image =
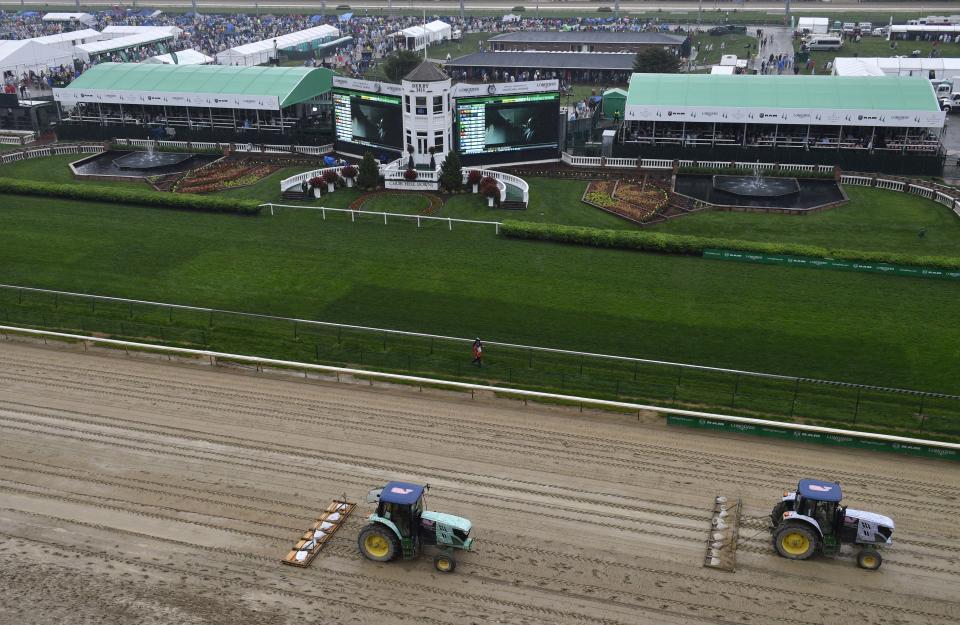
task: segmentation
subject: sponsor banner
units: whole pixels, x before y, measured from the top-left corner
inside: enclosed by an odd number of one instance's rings
[[[493,95],[531,93],[554,91],[559,91],[559,80],[544,80],[540,81],[529,81],[510,83],[471,84],[459,83],[453,86],[452,92],[453,98],[471,97]]]
[[[748,252],[720,249],[706,249],[703,253],[704,258],[766,264],[873,273],[901,276],[960,280],[960,270],[896,265],[884,263],[860,261],[851,261]]]
[[[54,99],[66,105],[71,105],[81,102],[113,104],[129,104],[163,106],[187,106],[238,109],[279,110],[279,100],[277,96],[263,96],[236,94],[213,94],[176,92],[131,91],[63,88],[54,90]]]
[[[817,443],[863,449],[868,449],[960,461],[960,451],[951,449],[860,438],[855,436],[785,429],[742,423],[730,422],[714,419],[680,416],[668,414],[666,418],[668,424],[727,432],[742,433],[773,438]]]
[[[625,111],[625,120],[644,121],[722,123],[777,124],[840,126],[923,127],[942,127],[945,122],[946,113],[942,111],[884,111],[851,109],[839,110],[776,108],[769,109],[748,107],[736,108],[723,107],[627,105]]]
[[[358,91],[377,93],[396,96],[402,96],[403,92],[401,85],[371,81],[349,78],[333,75],[333,87]]]

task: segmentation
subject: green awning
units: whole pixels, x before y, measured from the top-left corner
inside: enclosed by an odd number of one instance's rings
[[[675,121],[836,125],[942,127],[944,118],[930,81],[920,77],[882,76],[855,77],[791,75],[636,74],[631,77],[626,104],[626,119],[642,121]]]
[[[88,101],[80,96],[103,94],[125,94],[128,100],[141,101],[152,94],[189,94],[193,96],[233,96],[232,100],[242,97],[276,100],[282,108],[318,97],[331,89],[333,72],[327,68],[199,65],[170,65],[123,63],[105,63],[91,67],[66,88],[58,90],[63,101]],[[138,100],[134,95],[142,96]]]

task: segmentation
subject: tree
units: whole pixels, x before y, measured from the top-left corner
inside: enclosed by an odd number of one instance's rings
[[[360,188],[367,189],[372,189],[376,188],[379,182],[379,167],[371,152],[367,151],[364,155],[359,167],[359,172],[357,178],[357,184]]]
[[[634,61],[633,71],[637,73],[677,73],[679,70],[679,57],[673,52],[662,48],[652,47],[644,47],[637,54]]]
[[[384,64],[384,73],[389,80],[393,82],[399,83],[403,77],[407,74],[423,61],[420,55],[412,51],[406,50],[401,50],[389,56],[388,56]]]
[[[441,165],[439,180],[442,187],[451,192],[459,191],[462,187],[462,166],[456,151],[451,150],[446,156]]]

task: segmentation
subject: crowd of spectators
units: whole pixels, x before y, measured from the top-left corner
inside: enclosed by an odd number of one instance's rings
[[[90,61],[50,68],[46,71],[5,77],[4,83],[35,90],[66,85],[92,65],[103,61],[136,62],[160,54],[192,48],[210,56],[239,45],[272,38],[324,24],[336,25],[343,37],[352,37],[351,41],[325,59],[308,59],[305,64],[330,66],[347,75],[359,75],[402,46],[403,40],[392,35],[406,28],[421,24],[424,18],[416,16],[393,16],[355,12],[349,20],[341,21],[337,14],[317,15],[287,15],[162,13],[153,17],[150,11],[116,10],[91,13],[96,22],[90,25],[66,22],[46,23],[42,21],[42,13],[0,11],[0,39],[24,39],[90,27],[100,31],[110,25],[175,26],[183,31],[176,42],[153,44],[136,49],[102,55]],[[456,15],[439,17],[461,33],[495,33],[519,30],[565,30],[635,31],[670,30],[667,26],[635,18],[547,18],[521,17],[506,21],[503,16],[468,16],[463,19]],[[499,77],[493,80],[526,80],[535,74],[527,72]],[[673,31],[683,32],[681,27]]]

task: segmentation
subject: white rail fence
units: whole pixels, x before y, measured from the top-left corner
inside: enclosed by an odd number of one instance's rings
[[[113,142],[117,144],[131,147],[148,147],[152,145],[163,148],[192,149],[204,149],[221,150],[233,144],[236,152],[259,153],[299,153],[311,155],[323,155],[333,152],[333,143],[321,146],[306,146],[271,144],[266,144],[215,142],[198,142],[140,139],[114,139]]]
[[[572,166],[591,167],[662,169],[672,169],[675,161],[671,159],[649,159],[575,156],[562,151],[561,156],[561,162]],[[758,169],[762,171],[775,170],[777,163],[715,161],[681,160],[677,161],[680,167],[728,168],[732,166],[737,169],[749,170]],[[803,164],[779,164],[780,171],[798,171],[828,173],[833,171],[833,165]]]
[[[482,392],[527,398],[566,402],[572,404],[641,412],[645,411],[663,415],[674,415],[801,432],[806,432],[908,445],[917,445],[954,452],[960,451],[960,444],[874,433],[726,415],[659,406],[534,391],[517,388],[451,381],[392,373],[266,358],[237,354],[150,344],[73,334],[0,325],[0,331],[9,341],[9,333],[81,343],[88,345],[101,345],[140,352],[152,352],[206,359],[214,366],[220,361],[251,364],[261,371],[264,367],[302,371],[305,377],[308,372],[332,374],[339,380],[342,375],[382,380],[404,384],[456,389],[473,393]]]
[[[30,149],[16,152],[12,152],[0,155],[0,163],[5,164],[17,161],[49,156],[71,154],[99,153],[104,151],[103,146],[95,144],[75,145],[65,145],[55,144],[48,147]]]
[[[0,144],[9,145],[27,145],[36,141],[38,136],[33,132],[24,132],[22,133],[14,131],[0,131],[0,132],[9,133],[0,135]]]
[[[449,230],[453,230],[453,223],[461,223],[479,225],[494,225],[497,235],[502,222],[490,221],[472,220],[409,214],[336,208],[266,203],[261,205],[269,208],[271,216],[275,215],[275,208],[281,208],[303,210],[312,210],[321,212],[324,221],[328,212],[337,213],[347,213],[351,215],[351,222],[356,222],[356,215],[368,215],[382,217],[385,225],[389,223],[389,218],[404,220],[415,221],[418,228],[421,227],[421,221],[430,221],[446,223]]]
[[[497,181],[497,185],[501,195],[501,199],[505,199],[508,184],[518,188],[522,194],[524,205],[529,204],[529,185],[526,181],[519,177],[499,171],[487,169],[477,169],[483,176],[492,178]],[[280,187],[281,193],[294,189],[313,177],[321,177],[328,171],[334,171],[340,173],[343,167],[328,167],[305,172],[280,180]],[[389,181],[397,181],[410,182],[405,180],[404,175],[406,168],[404,164],[405,159],[401,158],[386,164],[379,165],[379,174]],[[416,181],[434,183],[439,180],[439,170],[417,170],[418,174]],[[463,170],[463,182],[466,183],[466,178],[471,168]]]

